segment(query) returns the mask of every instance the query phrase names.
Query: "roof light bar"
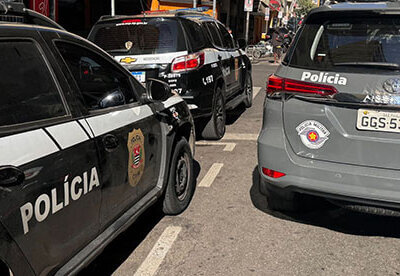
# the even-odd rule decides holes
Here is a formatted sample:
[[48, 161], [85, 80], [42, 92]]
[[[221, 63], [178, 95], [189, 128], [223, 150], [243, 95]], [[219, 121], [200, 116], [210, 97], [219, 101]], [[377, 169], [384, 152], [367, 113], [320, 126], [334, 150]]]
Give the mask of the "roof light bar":
[[171, 14], [179, 12], [205, 12], [209, 10], [211, 8], [207, 7], [199, 7], [197, 8], [177, 9], [175, 10], [162, 10], [146, 11], [142, 13], [144, 14]]

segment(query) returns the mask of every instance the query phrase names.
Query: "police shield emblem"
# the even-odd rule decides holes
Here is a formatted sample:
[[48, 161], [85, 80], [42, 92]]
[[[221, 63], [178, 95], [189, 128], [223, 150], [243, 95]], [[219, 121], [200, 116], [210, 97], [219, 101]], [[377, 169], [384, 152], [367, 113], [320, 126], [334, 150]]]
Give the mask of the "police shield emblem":
[[125, 44], [126, 49], [129, 50], [132, 48], [133, 44], [133, 42], [131, 41], [127, 41]]
[[129, 133], [128, 138], [128, 145], [129, 159], [128, 170], [129, 184], [134, 187], [138, 184], [143, 174], [145, 166], [145, 153], [144, 140], [144, 136], [141, 129], [135, 129]]

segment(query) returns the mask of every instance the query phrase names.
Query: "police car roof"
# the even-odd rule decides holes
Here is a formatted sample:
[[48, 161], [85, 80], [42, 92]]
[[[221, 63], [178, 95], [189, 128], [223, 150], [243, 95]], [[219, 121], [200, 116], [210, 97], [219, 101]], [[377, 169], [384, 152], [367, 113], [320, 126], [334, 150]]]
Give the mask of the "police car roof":
[[33, 32], [54, 32], [59, 34], [60, 36], [73, 38], [77, 40], [85, 41], [93, 45], [97, 48], [99, 48], [98, 46], [87, 40], [75, 34], [69, 32], [63, 29], [39, 25], [27, 24], [26, 23], [4, 22], [0, 21], [0, 29], [10, 29], [8, 30], [17, 29], [22, 29], [28, 33]]
[[394, 12], [397, 14], [398, 11], [400, 15], [400, 2], [396, 1], [389, 1], [383, 2], [385, 1], [377, 2], [370, 1], [352, 2], [344, 2], [332, 4], [324, 5], [312, 10], [308, 15], [304, 23], [308, 23], [308, 20], [314, 16], [322, 13], [343, 12], [374, 12], [378, 13], [387, 12]]
[[195, 21], [217, 21], [214, 18], [206, 14], [200, 12], [188, 11], [182, 11], [178, 10], [176, 11], [171, 11], [167, 13], [161, 12], [154, 12], [136, 15], [120, 15], [112, 16], [108, 15], [100, 17], [99, 21], [96, 23], [109, 23], [122, 20], [140, 18], [140, 19], [149, 18], [182, 18]]

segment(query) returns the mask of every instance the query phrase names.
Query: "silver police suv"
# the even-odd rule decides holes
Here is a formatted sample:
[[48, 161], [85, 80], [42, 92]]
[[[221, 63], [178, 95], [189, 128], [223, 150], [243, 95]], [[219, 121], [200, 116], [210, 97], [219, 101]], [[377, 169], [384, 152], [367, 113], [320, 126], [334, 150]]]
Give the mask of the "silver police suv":
[[324, 197], [342, 206], [364, 212], [386, 215], [399, 215], [400, 199], [400, 16], [400, 2], [357, 3], [330, 4], [314, 10], [306, 18], [281, 66], [269, 77], [267, 85], [267, 95], [264, 106], [264, 117], [263, 126], [258, 139], [258, 157], [261, 192], [267, 196], [269, 207], [276, 210], [295, 210], [303, 206], [305, 195], [315, 195]]

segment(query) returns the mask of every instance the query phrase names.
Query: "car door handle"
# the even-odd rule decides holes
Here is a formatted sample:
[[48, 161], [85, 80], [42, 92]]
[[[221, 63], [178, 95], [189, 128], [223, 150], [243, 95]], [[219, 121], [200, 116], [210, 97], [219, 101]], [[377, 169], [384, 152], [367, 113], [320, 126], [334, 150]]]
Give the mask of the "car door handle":
[[115, 135], [109, 134], [108, 134], [104, 136], [102, 140], [104, 146], [107, 151], [112, 151], [116, 149], [119, 145], [119, 143], [118, 139]]
[[0, 169], [0, 186], [14, 186], [22, 184], [25, 179], [25, 175], [23, 171], [16, 167], [12, 166], [1, 166]]

